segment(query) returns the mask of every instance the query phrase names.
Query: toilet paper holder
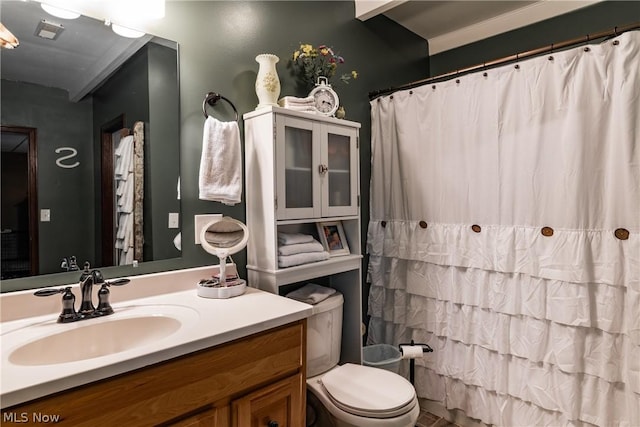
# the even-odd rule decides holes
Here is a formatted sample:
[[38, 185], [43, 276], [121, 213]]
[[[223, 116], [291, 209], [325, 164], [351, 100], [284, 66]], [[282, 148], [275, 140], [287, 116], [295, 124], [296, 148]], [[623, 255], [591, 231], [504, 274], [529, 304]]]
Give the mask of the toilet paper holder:
[[416, 343], [412, 339], [410, 343], [403, 343], [399, 344], [399, 349], [402, 355], [402, 359], [409, 359], [410, 363], [410, 382], [414, 385], [415, 371], [415, 357], [422, 357], [426, 353], [435, 351], [427, 344], [421, 343]]

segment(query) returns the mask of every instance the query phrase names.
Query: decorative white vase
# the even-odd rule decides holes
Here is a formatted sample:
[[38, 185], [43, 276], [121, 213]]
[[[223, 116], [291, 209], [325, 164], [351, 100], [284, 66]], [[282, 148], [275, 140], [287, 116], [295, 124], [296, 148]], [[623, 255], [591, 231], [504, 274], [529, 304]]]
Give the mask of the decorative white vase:
[[276, 64], [279, 60], [278, 56], [271, 54], [260, 54], [254, 59], [259, 63], [259, 68], [256, 80], [255, 87], [259, 102], [256, 109], [258, 109], [269, 106], [278, 106], [277, 102], [280, 94], [281, 88], [280, 83], [276, 69]]

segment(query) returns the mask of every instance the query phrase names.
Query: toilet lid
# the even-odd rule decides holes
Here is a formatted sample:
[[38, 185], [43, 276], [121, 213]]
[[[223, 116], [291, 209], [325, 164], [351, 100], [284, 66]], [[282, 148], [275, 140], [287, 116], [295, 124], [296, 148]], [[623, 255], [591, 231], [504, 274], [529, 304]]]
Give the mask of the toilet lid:
[[415, 390], [411, 383], [401, 376], [383, 369], [353, 364], [345, 364], [326, 373], [321, 379], [322, 384], [332, 401], [340, 408], [355, 415], [370, 416], [378, 418], [397, 416], [410, 410], [407, 406], [415, 400]]

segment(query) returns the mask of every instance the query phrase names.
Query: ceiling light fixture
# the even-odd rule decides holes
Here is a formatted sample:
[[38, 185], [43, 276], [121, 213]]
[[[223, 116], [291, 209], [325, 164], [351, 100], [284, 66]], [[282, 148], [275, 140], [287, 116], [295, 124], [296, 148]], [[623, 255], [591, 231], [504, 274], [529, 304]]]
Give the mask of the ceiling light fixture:
[[165, 14], [165, 0], [109, 0], [107, 8], [107, 16], [112, 20], [126, 25], [136, 23], [144, 22], [164, 18]]
[[111, 26], [113, 31], [117, 34], [123, 37], [132, 38], [139, 38], [145, 35], [145, 33], [141, 31], [136, 30], [116, 24], [112, 24]]
[[19, 42], [17, 38], [0, 22], [0, 47], [3, 48], [11, 49], [15, 48], [19, 46]]
[[81, 13], [79, 13], [45, 3], [41, 3], [41, 8], [51, 15], [63, 19], [75, 19], [79, 17]]

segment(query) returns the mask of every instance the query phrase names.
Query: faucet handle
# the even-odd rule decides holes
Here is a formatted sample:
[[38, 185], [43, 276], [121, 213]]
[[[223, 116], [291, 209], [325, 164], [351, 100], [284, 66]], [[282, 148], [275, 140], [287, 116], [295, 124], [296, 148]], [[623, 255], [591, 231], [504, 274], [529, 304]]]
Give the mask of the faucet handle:
[[123, 279], [118, 279], [111, 281], [105, 281], [103, 285], [110, 286], [121, 286], [126, 284], [130, 282], [130, 279], [122, 278]]
[[48, 296], [55, 295], [61, 293], [63, 293], [68, 289], [70, 290], [70, 288], [66, 288], [55, 289], [49, 288], [51, 289], [45, 289], [36, 291], [34, 294], [36, 296]]
[[109, 299], [110, 292], [108, 287], [113, 286], [119, 286], [124, 285], [130, 282], [130, 279], [119, 279], [112, 281], [105, 281], [98, 292], [98, 305], [95, 311], [100, 315], [105, 315], [112, 314], [114, 311], [110, 304]]
[[71, 287], [64, 287], [66, 288], [52, 289], [45, 289], [37, 291], [33, 294], [36, 296], [49, 296], [58, 294], [63, 292], [62, 301], [62, 311], [58, 318], [57, 323], [65, 323], [72, 322], [78, 319], [78, 315], [75, 309], [75, 296], [71, 290]]

